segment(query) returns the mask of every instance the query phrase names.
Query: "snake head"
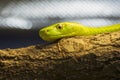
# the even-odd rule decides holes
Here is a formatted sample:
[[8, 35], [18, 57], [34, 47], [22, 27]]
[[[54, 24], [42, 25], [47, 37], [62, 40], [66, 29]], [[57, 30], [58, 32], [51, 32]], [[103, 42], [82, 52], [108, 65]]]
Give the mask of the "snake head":
[[49, 26], [41, 29], [39, 32], [40, 37], [44, 40], [47, 41], [54, 41], [61, 38], [66, 37], [75, 36], [76, 35], [76, 31], [78, 31], [77, 25], [80, 25], [78, 23], [70, 22], [60, 22], [62, 23], [57, 23]]

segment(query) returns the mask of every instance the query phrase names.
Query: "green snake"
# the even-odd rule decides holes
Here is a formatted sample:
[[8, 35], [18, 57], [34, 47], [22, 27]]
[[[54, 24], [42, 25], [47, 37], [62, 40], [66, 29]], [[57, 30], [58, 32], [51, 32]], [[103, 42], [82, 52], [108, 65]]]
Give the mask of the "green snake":
[[40, 37], [44, 40], [47, 41], [51, 41], [51, 42], [61, 38], [75, 36], [85, 36], [94, 35], [102, 33], [107, 33], [111, 32], [118, 31], [120, 30], [120, 26], [119, 22], [118, 24], [115, 24], [107, 26], [97, 27], [93, 27], [85, 26], [75, 22], [59, 22], [61, 23], [57, 23], [41, 29], [39, 32]]

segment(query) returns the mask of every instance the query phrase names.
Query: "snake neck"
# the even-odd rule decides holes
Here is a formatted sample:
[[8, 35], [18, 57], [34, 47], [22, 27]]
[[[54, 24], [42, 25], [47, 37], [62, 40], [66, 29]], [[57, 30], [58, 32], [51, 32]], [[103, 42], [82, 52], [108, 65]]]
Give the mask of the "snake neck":
[[120, 24], [115, 24], [108, 26], [94, 27], [84, 27], [83, 32], [82, 30], [82, 35], [94, 35], [102, 33], [107, 33], [111, 32], [120, 31]]

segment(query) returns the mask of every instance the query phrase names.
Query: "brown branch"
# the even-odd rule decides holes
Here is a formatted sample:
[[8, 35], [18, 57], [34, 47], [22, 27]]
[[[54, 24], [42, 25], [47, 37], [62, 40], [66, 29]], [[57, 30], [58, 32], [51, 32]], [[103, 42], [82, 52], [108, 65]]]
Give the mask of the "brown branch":
[[110, 33], [102, 34], [94, 36], [81, 37], [79, 36], [67, 38], [62, 39], [56, 43], [40, 48], [40, 46], [31, 46], [23, 48], [13, 49], [8, 49], [0, 50], [0, 80], [119, 80], [120, 78], [120, 32], [113, 32], [115, 33]]

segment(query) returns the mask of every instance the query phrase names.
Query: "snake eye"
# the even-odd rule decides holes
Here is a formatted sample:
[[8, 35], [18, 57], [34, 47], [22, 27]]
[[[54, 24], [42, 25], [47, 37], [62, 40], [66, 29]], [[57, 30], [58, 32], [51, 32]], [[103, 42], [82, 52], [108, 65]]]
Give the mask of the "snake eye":
[[62, 25], [60, 24], [58, 24], [57, 27], [57, 29], [61, 30], [62, 29]]

